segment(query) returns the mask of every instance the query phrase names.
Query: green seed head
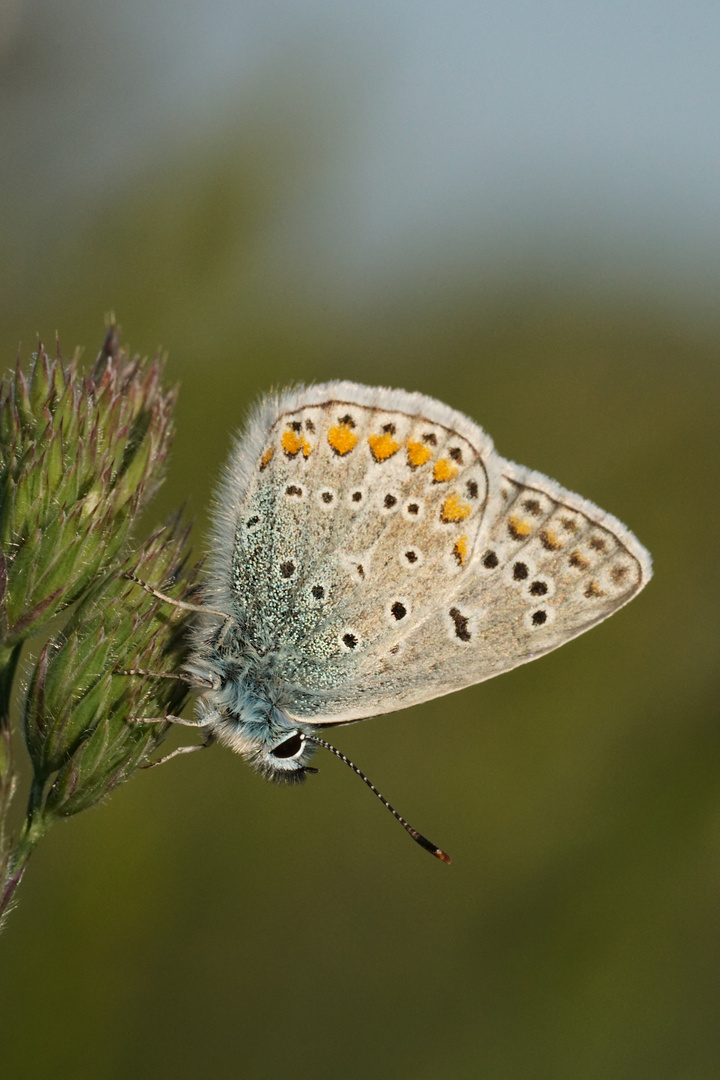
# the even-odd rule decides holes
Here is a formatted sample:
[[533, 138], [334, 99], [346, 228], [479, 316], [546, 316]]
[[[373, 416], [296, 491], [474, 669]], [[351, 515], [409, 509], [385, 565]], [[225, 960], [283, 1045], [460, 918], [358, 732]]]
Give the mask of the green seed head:
[[161, 390], [162, 361], [129, 359], [119, 347], [116, 327], [111, 326], [91, 375], [80, 376], [75, 362], [49, 358], [41, 344], [32, 360], [29, 377], [17, 366], [14, 374], [0, 383], [0, 642], [9, 647], [41, 631], [52, 617], [81, 596], [95, 578], [111, 566], [128, 533], [132, 521], [157, 488], [170, 441], [170, 417], [176, 393]]
[[62, 634], [44, 647], [32, 675], [25, 703], [25, 737], [39, 789], [50, 785], [45, 800], [45, 815], [70, 816], [96, 803], [144, 763], [163, 739], [169, 723], [139, 724], [135, 720], [176, 714], [183, 708], [188, 693], [186, 684], [178, 680], [121, 674], [129, 667], [170, 674], [177, 671], [185, 658], [188, 614], [151, 595], [124, 576], [128, 570], [177, 599], [188, 598], [196, 573], [183, 571], [187, 537], [176, 521], [146, 542], [141, 553], [92, 588], [70, 618]]

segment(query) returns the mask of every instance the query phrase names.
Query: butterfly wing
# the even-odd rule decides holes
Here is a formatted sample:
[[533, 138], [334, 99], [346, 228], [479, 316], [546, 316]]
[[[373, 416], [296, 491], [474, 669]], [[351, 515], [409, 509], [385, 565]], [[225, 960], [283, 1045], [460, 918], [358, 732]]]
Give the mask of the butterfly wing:
[[402, 641], [397, 652], [375, 657], [376, 672], [359, 672], [356, 681], [335, 695], [326, 695], [324, 704], [326, 720], [373, 714], [394, 711], [477, 683], [544, 655], [599, 623], [634, 597], [652, 576], [649, 554], [620, 522], [542, 475], [505, 463], [506, 506], [489, 527], [475, 553], [470, 571], [458, 590]]
[[219, 504], [223, 506], [213, 577], [227, 592], [218, 602], [232, 605], [248, 642], [275, 657], [281, 700], [290, 714], [315, 723], [338, 723], [390, 711], [470, 685], [541, 655], [596, 624], [630, 599], [650, 577], [650, 560], [644, 549], [618, 521], [548, 479], [500, 459], [487, 435], [467, 418], [422, 395], [336, 382], [267, 400], [239, 446]]
[[284, 677], [297, 676], [297, 685], [316, 690], [346, 682], [372, 650], [389, 648], [414, 625], [420, 624], [465, 575], [483, 523], [494, 509], [499, 488], [498, 460], [489, 438], [465, 417], [422, 395], [336, 383], [266, 399], [238, 443], [218, 499], [209, 602], [234, 614], [247, 641], [257, 650], [281, 654]]

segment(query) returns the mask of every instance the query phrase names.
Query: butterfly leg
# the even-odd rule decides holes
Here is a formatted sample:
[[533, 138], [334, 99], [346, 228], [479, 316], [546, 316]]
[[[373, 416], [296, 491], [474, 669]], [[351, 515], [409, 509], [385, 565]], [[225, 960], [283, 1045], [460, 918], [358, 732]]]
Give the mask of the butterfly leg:
[[179, 609], [204, 614], [211, 614], [220, 615], [227, 619], [227, 613], [218, 611], [203, 605], [198, 605], [175, 599], [158, 590], [141, 579], [129, 572], [125, 572], [125, 577], [139, 586], [151, 595]]
[[130, 669], [116, 669], [114, 673], [118, 675], [135, 676], [139, 676], [170, 679], [181, 681], [195, 688], [210, 689], [214, 689], [214, 683], [210, 680], [204, 680], [197, 676], [191, 676], [185, 673], [180, 672], [176, 673], [158, 672], [146, 669], [132, 668]]
[[155, 761], [150, 762], [140, 767], [147, 769], [166, 763], [176, 757], [185, 754], [206, 749], [214, 742], [214, 735], [208, 734], [202, 743], [181, 746], [168, 754]]
[[161, 717], [146, 718], [144, 717], [135, 717], [127, 718], [126, 723], [138, 725], [149, 724], [171, 723], [183, 726], [197, 728], [203, 728], [208, 726], [200, 720], [196, 720], [188, 719], [169, 714]]
[[200, 722], [170, 715], [162, 717], [148, 718], [129, 718], [126, 722], [137, 725], [146, 724], [156, 724], [170, 722], [184, 726], [205, 729], [205, 736], [202, 743], [182, 746], [159, 759], [146, 764], [140, 767], [146, 769], [163, 764], [180, 755], [189, 753], [208, 748], [216, 740], [212, 731]]

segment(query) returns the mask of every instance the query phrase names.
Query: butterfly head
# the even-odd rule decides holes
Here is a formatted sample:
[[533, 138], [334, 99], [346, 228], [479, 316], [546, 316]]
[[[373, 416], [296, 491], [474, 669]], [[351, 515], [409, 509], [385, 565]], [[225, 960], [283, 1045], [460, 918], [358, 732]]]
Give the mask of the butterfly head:
[[250, 759], [253, 766], [267, 778], [280, 783], [291, 783], [302, 782], [308, 773], [318, 772], [307, 764], [315, 753], [317, 747], [306, 739], [305, 733], [300, 729], [281, 732], [279, 740], [261, 745]]
[[318, 748], [306, 735], [305, 730], [278, 708], [269, 708], [263, 715], [253, 712], [238, 713], [226, 711], [212, 711], [206, 715], [206, 722], [219, 741], [244, 757], [252, 767], [267, 779], [284, 784], [302, 782], [307, 773], [317, 772], [308, 763]]

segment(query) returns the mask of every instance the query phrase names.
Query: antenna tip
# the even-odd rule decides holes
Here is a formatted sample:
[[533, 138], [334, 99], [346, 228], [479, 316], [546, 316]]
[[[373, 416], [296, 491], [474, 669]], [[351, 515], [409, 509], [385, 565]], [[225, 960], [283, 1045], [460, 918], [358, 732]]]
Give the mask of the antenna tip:
[[447, 864], [451, 864], [451, 857], [444, 851], [438, 847], [424, 836], [406, 825], [406, 829], [412, 837], [420, 846], [440, 860]]

